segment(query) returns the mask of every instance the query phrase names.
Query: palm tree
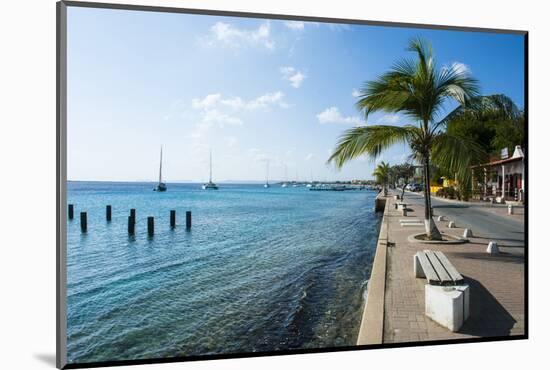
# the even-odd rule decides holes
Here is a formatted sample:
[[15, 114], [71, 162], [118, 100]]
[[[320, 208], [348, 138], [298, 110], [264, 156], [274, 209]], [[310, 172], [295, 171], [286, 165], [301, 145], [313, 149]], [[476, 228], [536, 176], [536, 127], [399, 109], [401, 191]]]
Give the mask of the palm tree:
[[401, 113], [411, 120], [411, 124], [402, 126], [382, 125], [359, 126], [348, 130], [341, 136], [334, 151], [327, 162], [334, 162], [339, 169], [348, 161], [365, 154], [373, 158], [377, 157], [382, 151], [399, 142], [403, 142], [408, 144], [416, 160], [423, 166], [424, 172], [425, 221], [426, 237], [430, 239], [441, 240], [441, 235], [432, 218], [430, 191], [430, 158], [437, 155], [439, 161], [446, 164], [457, 173], [463, 173], [469, 170], [468, 165], [470, 156], [474, 155], [479, 149], [474, 143], [466, 138], [449, 135], [442, 128], [442, 120], [438, 120], [440, 114], [450, 100], [462, 105], [478, 94], [477, 82], [464, 68], [445, 67], [438, 69], [434, 60], [431, 47], [428, 43], [420, 39], [412, 39], [407, 50], [416, 53], [416, 59], [405, 59], [396, 63], [389, 72], [383, 74], [376, 80], [366, 82], [360, 91], [359, 101], [355, 105], [364, 113], [367, 120], [370, 113], [378, 111], [393, 113]]
[[384, 162], [385, 161], [381, 161], [375, 169], [373, 173], [373, 177], [374, 175], [377, 183], [381, 185], [383, 189], [384, 195], [385, 197], [387, 194], [387, 186], [391, 173], [391, 168], [389, 164]]
[[[466, 105], [458, 107], [446, 116], [442, 123], [448, 133], [469, 137], [473, 141], [477, 142], [484, 150], [484, 158], [470, 158], [474, 161], [468, 163], [469, 167], [488, 161], [490, 153], [495, 153], [506, 147], [512, 150], [515, 146], [524, 142], [524, 114], [508, 96], [500, 95], [478, 96], [470, 100]], [[463, 176], [457, 177], [459, 193], [461, 197], [468, 198], [472, 187], [472, 171], [467, 171]], [[450, 176], [457, 176], [447, 168], [445, 163], [439, 163], [435, 157], [434, 162], [443, 173]]]

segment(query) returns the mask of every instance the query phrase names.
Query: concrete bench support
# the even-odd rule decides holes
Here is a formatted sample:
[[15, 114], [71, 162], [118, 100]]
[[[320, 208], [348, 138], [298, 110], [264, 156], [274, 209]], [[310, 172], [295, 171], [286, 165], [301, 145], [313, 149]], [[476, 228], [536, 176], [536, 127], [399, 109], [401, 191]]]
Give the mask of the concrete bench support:
[[425, 287], [425, 314], [436, 322], [454, 332], [458, 331], [469, 316], [469, 310], [470, 290], [468, 285], [448, 286], [437, 286], [427, 284]]
[[436, 251], [424, 250], [416, 253], [413, 260], [414, 264], [414, 273], [416, 278], [425, 278], [429, 282], [425, 286], [425, 314], [434, 321], [454, 332], [458, 331], [469, 316], [470, 289], [461, 275], [442, 252]]

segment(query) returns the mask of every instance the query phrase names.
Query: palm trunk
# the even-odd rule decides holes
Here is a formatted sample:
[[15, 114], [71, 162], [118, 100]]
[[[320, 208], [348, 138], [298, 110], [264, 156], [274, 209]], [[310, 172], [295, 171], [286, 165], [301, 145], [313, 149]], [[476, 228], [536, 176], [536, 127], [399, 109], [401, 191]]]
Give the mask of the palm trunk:
[[429, 162], [429, 156], [424, 157], [424, 179], [425, 187], [424, 185], [425, 205], [425, 221], [424, 219], [426, 233], [428, 240], [442, 240], [442, 237], [432, 217], [431, 206], [430, 181]]

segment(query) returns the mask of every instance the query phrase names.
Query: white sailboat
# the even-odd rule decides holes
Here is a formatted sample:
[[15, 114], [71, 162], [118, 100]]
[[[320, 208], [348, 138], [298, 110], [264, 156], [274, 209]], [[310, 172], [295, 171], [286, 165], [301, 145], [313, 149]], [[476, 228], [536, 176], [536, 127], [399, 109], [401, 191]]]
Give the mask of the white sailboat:
[[269, 161], [266, 161], [266, 183], [264, 184], [264, 188], [269, 188], [270, 186], [268, 179], [269, 177]]
[[286, 188], [288, 186], [287, 181], [288, 180], [287, 177], [288, 177], [287, 174], [287, 167], [285, 163], [284, 167], [285, 171], [285, 179], [283, 183], [281, 185], [282, 188]]
[[214, 183], [212, 181], [212, 152], [210, 149], [210, 165], [209, 178], [209, 182], [205, 184], [202, 185], [202, 189], [205, 190], [218, 190], [218, 186]]
[[296, 169], [296, 179], [293, 185], [293, 187], [297, 187], [299, 186], [298, 177], [298, 172]]
[[158, 185], [152, 190], [159, 192], [163, 192], [167, 190], [167, 188], [166, 184], [162, 182], [162, 159], [163, 149], [161, 144], [160, 157], [160, 161], [159, 176], [159, 180]]
[[313, 185], [313, 175], [311, 170], [310, 172], [310, 179], [311, 179], [310, 183], [306, 185], [306, 187], [311, 188]]

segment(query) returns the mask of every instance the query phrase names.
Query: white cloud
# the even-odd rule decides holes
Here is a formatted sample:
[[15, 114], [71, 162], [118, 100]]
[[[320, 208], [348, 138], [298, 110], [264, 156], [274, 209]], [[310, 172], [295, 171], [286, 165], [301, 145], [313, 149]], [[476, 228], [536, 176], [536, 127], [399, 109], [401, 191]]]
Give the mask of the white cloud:
[[320, 124], [332, 123], [341, 124], [352, 124], [359, 125], [361, 122], [360, 118], [356, 116], [343, 116], [337, 107], [332, 106], [326, 109], [320, 113], [316, 116]]
[[446, 65], [442, 68], [447, 69], [449, 69], [455, 72], [456, 73], [464, 73], [469, 74], [471, 71], [468, 65], [465, 64], [460, 62], [454, 62], [450, 65]]
[[305, 27], [305, 23], [301, 21], [288, 21], [284, 23], [287, 28], [294, 30], [303, 30]]
[[290, 66], [280, 67], [280, 72], [282, 76], [283, 79], [290, 81], [291, 85], [295, 88], [299, 88], [307, 77], [304, 73]]
[[284, 100], [284, 94], [280, 90], [275, 92], [267, 93], [256, 98], [247, 101], [240, 97], [223, 98], [221, 94], [218, 93], [214, 94], [210, 94], [201, 99], [197, 98], [192, 99], [192, 107], [200, 110], [207, 111], [224, 109], [228, 109], [232, 111], [254, 110], [262, 108], [267, 108], [271, 106], [278, 106], [282, 108], [287, 108], [289, 105]]
[[356, 98], [360, 96], [361, 96], [361, 92], [357, 89], [353, 89], [351, 94], [353, 98], [354, 97]]
[[241, 119], [237, 117], [234, 117], [216, 110], [210, 110], [205, 112], [202, 119], [205, 122], [219, 123], [222, 128], [224, 124], [235, 125], [242, 125], [243, 123]]
[[212, 108], [219, 103], [221, 99], [221, 95], [219, 94], [211, 94], [202, 99], [192, 99], [192, 107], [196, 109], [208, 109]]
[[284, 94], [279, 91], [267, 93], [250, 100], [246, 100], [240, 97], [231, 97], [225, 98], [219, 93], [211, 94], [207, 95], [203, 98], [196, 98], [192, 99], [191, 104], [192, 108], [199, 111], [200, 115], [199, 119], [190, 135], [193, 138], [197, 139], [205, 137], [210, 129], [215, 126], [222, 128], [227, 125], [238, 126], [243, 125], [243, 119], [238, 116], [242, 113], [275, 107], [286, 108], [290, 106], [284, 101]]
[[388, 125], [395, 124], [400, 120], [400, 116], [397, 114], [389, 114], [383, 116], [376, 121], [377, 124]]
[[249, 47], [262, 47], [271, 50], [275, 48], [275, 42], [271, 39], [270, 23], [267, 21], [259, 25], [258, 29], [247, 30], [236, 27], [228, 23], [218, 22], [211, 27], [209, 36], [202, 39], [208, 45], [220, 44], [226, 47], [234, 48]]
[[315, 156], [311, 153], [310, 153], [306, 155], [305, 160], [308, 161], [309, 161]]
[[280, 91], [276, 91], [278, 92], [268, 93], [263, 95], [248, 102], [245, 102], [245, 108], [251, 110], [262, 108], [267, 108], [270, 106], [278, 106], [282, 108], [286, 108], [289, 106], [284, 100], [284, 94]]

